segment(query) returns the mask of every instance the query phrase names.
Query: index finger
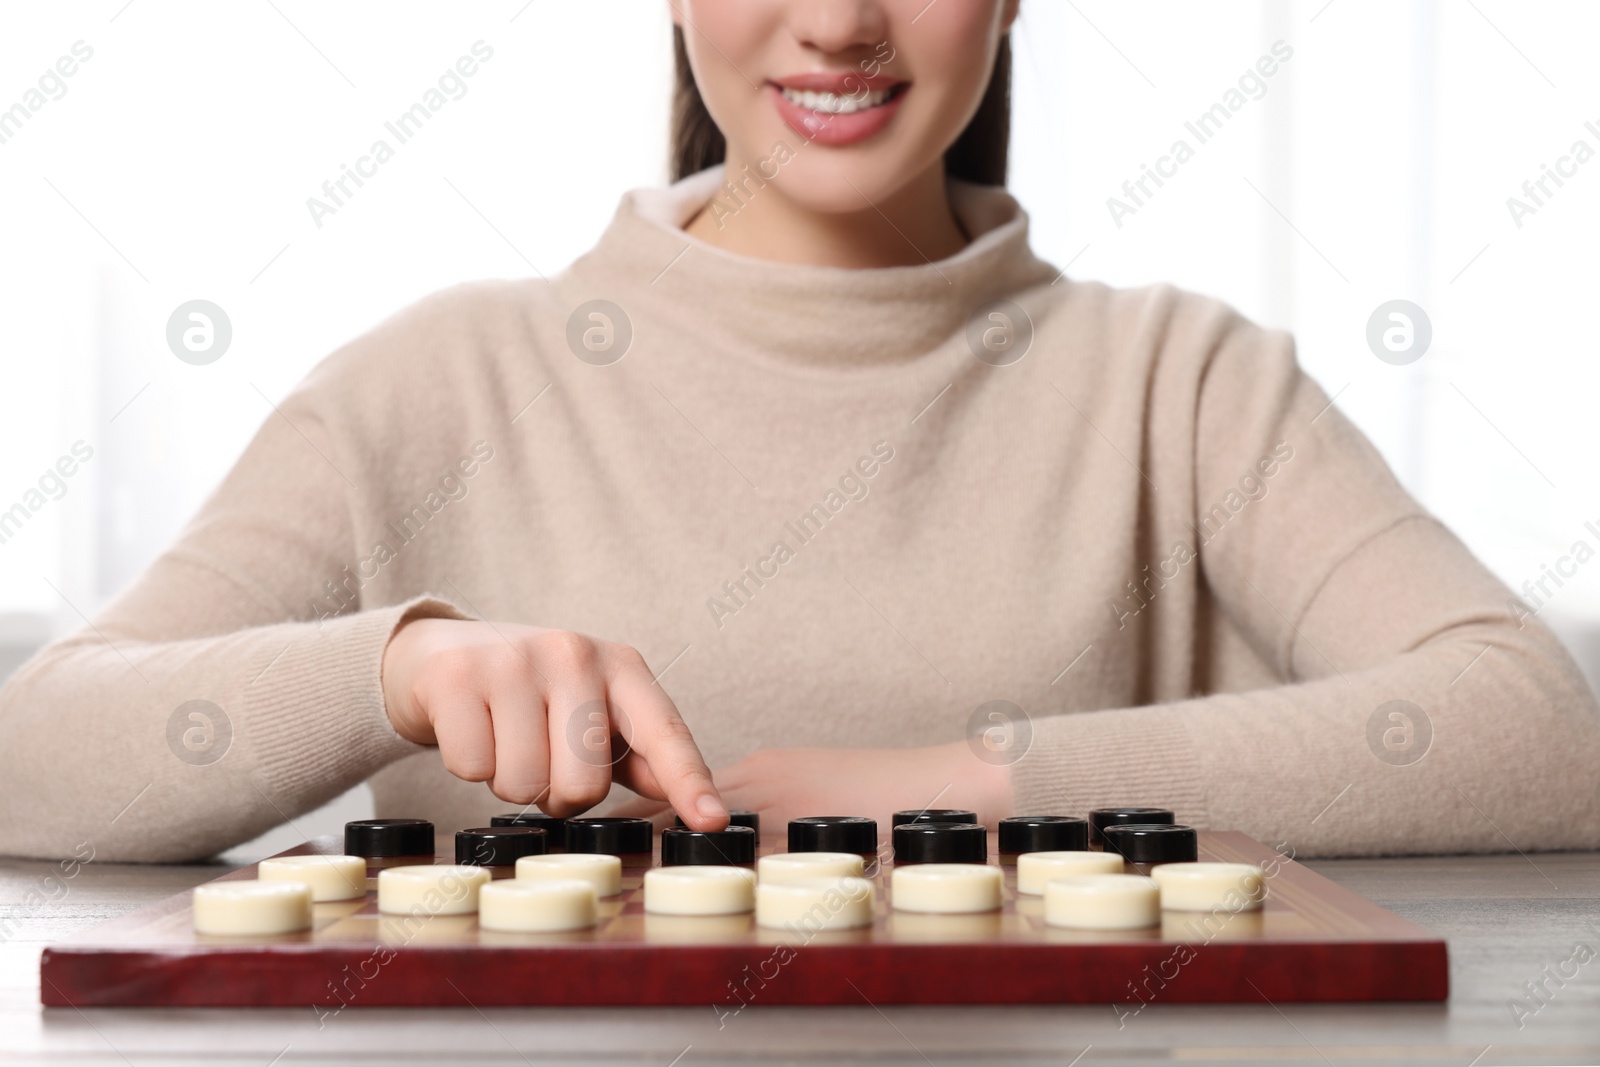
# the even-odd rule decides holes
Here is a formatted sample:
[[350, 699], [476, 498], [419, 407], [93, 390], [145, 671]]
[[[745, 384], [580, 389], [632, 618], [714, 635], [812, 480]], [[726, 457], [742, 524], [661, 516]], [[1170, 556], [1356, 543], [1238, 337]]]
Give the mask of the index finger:
[[633, 755], [642, 759], [666, 799], [689, 827], [698, 830], [720, 830], [728, 824], [728, 812], [719, 795], [711, 773], [676, 706], [650, 674], [642, 660], [630, 655], [608, 664], [607, 679], [609, 703], [628, 709], [632, 736], [623, 735]]

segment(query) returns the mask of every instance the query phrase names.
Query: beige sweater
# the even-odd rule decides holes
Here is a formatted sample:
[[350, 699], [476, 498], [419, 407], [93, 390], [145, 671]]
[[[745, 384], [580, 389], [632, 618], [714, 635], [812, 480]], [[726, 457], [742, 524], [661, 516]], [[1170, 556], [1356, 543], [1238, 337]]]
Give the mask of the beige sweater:
[[[509, 805], [444, 771], [436, 753], [398, 739], [385, 718], [380, 656], [397, 622], [413, 613], [508, 620], [581, 631], [638, 647], [672, 693], [713, 768], [765, 746], [918, 746], [961, 739], [979, 705], [1005, 699], [1025, 709], [1032, 747], [1012, 768], [1018, 813], [1080, 813], [1099, 804], [1162, 803], [1198, 827], [1238, 829], [1305, 854], [1552, 849], [1600, 845], [1600, 722], [1593, 699], [1565, 651], [1536, 620], [1518, 627], [1506, 589], [1400, 488], [1377, 453], [1297, 366], [1290, 336], [1250, 324], [1218, 302], [1161, 287], [1126, 292], [1064, 278], [1030, 252], [1027, 217], [1004, 190], [956, 184], [951, 198], [974, 243], [933, 265], [857, 271], [762, 262], [715, 250], [678, 229], [717, 189], [716, 168], [670, 187], [629, 192], [595, 248], [554, 279], [466, 284], [422, 300], [331, 355], [286, 399], [173, 547], [86, 628], [46, 648], [0, 690], [0, 852], [58, 856], [91, 841], [97, 858], [163, 861], [211, 855], [371, 778], [379, 815], [423, 815], [446, 829], [478, 824]], [[976, 359], [967, 333], [1002, 298], [1026, 311], [1033, 339], [1020, 362]], [[597, 298], [621, 307], [609, 363], [583, 346], [605, 323], [573, 314]]]

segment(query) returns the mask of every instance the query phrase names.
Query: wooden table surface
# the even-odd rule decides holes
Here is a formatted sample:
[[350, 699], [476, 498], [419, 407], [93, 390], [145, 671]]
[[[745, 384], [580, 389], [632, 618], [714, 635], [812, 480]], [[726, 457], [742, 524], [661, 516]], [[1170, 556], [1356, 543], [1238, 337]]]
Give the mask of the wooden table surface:
[[[1453, 996], [1443, 1005], [1306, 1005], [1150, 1006], [1121, 1025], [1110, 1007], [989, 1008], [749, 1008], [720, 1022], [710, 1005], [702, 1009], [350, 1009], [321, 1021], [313, 1010], [41, 1009], [37, 958], [45, 943], [207, 880], [226, 869], [220, 865], [171, 867], [87, 864], [69, 881], [51, 880], [54, 864], [0, 859], [0, 1061], [105, 1064], [172, 1062], [203, 1064], [495, 1063], [678, 1064], [891, 1062], [913, 1064], [1133, 1064], [1168, 1061], [1331, 1064], [1432, 1063], [1454, 1065], [1600, 1063], [1600, 853], [1312, 861], [1314, 869], [1449, 939]], [[1543, 981], [1546, 992], [1531, 1000], [1524, 984]]]

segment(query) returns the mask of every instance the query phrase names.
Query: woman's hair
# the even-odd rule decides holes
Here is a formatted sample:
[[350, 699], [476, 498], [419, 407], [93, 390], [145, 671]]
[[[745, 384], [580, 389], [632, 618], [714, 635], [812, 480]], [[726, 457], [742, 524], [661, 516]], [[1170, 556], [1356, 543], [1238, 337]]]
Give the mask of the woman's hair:
[[[946, 175], [985, 185], [1002, 186], [1006, 184], [1010, 123], [1011, 52], [1009, 33], [1001, 37], [992, 75], [977, 112], [944, 156]], [[726, 140], [707, 110], [693, 76], [681, 26], [674, 26], [675, 79], [671, 139], [671, 181], [676, 181], [726, 160]]]

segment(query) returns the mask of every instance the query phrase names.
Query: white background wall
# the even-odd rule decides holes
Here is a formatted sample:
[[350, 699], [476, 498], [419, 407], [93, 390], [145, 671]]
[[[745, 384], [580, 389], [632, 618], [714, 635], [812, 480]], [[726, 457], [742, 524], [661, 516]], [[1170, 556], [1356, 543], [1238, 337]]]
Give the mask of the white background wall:
[[[110, 0], [0, 6], [0, 110], [17, 102], [79, 40], [94, 53], [0, 150], [0, 511], [15, 503], [76, 440], [95, 455], [0, 553], [0, 669], [125, 586], [198, 506], [281, 395], [330, 350], [426, 292], [466, 279], [554, 272], [592, 244], [626, 188], [664, 181], [671, 32], [665, 0], [514, 0], [466, 5], [290, 0]], [[1016, 39], [1013, 190], [1032, 215], [1037, 250], [1073, 275], [1129, 286], [1164, 280], [1223, 297], [1257, 320], [1296, 332], [1304, 365], [1373, 438], [1406, 483], [1514, 587], [1538, 576], [1600, 517], [1594, 457], [1600, 158], [1585, 165], [1519, 228], [1505, 202], [1581, 139], [1600, 152], [1600, 5], [1573, 0], [1311, 0], [1292, 2], [1025, 0]], [[315, 226], [305, 204], [480, 39], [494, 56], [342, 209]], [[1294, 51], [1251, 102], [1139, 211], [1115, 224], [1105, 202], [1176, 139], [1278, 40]], [[1377, 305], [1400, 297], [1425, 307], [1435, 332], [1429, 354], [1409, 367], [1381, 363], [1365, 345], [1366, 320]], [[180, 363], [164, 343], [167, 316], [195, 297], [220, 304], [234, 325], [230, 351], [209, 367]], [[1544, 613], [1595, 674], [1600, 658], [1600, 563], [1567, 582]], [[361, 803], [300, 824], [321, 831]]]

